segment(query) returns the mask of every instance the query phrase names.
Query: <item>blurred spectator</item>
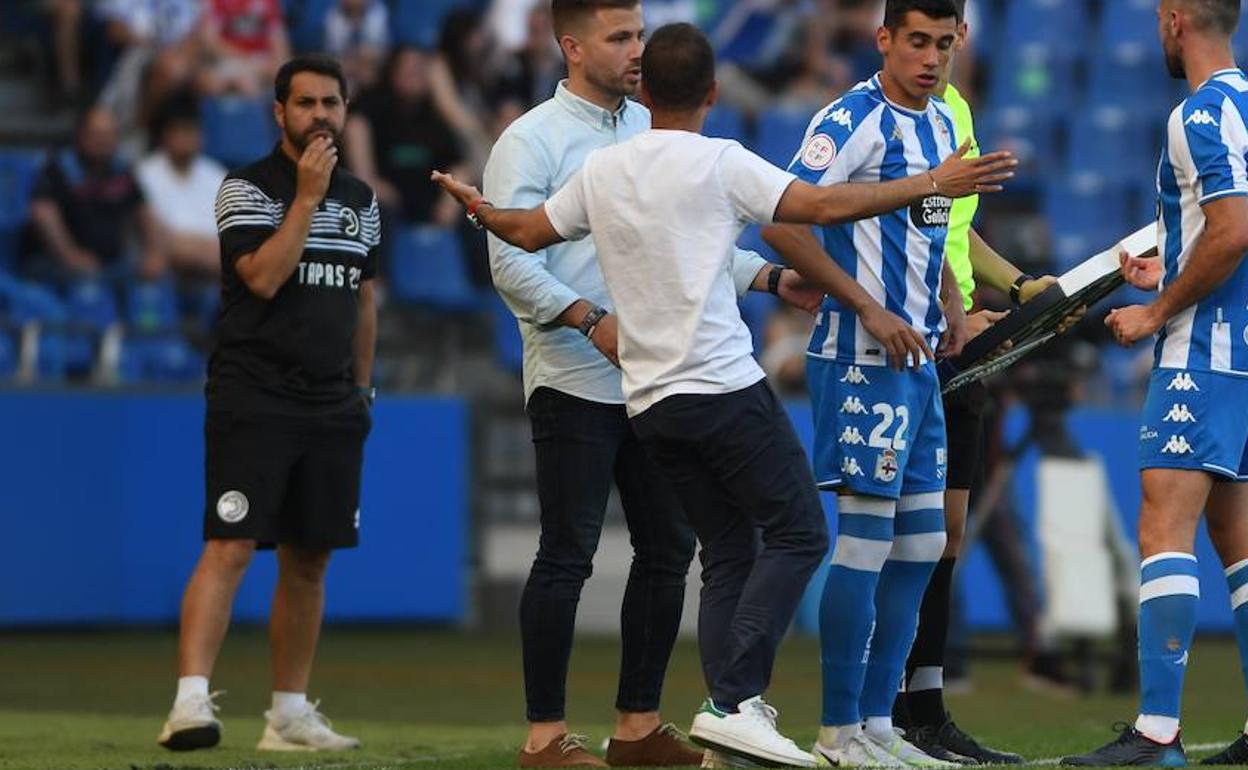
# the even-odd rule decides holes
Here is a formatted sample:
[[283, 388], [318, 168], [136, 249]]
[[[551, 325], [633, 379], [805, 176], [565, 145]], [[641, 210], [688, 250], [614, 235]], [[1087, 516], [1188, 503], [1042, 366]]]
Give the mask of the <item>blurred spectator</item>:
[[431, 56], [413, 47], [402, 47], [393, 52], [387, 61], [378, 88], [364, 94], [353, 106], [344, 131], [346, 155], [350, 168], [373, 188], [384, 210], [409, 223], [437, 223], [448, 225], [459, 221], [459, 210], [452, 200], [428, 182], [431, 170], [456, 169], [457, 175], [465, 171], [457, 166], [465, 160], [454, 131], [434, 104], [430, 83]]
[[534, 8], [548, 8], [549, 4], [546, 0], [492, 0], [485, 21], [490, 36], [504, 53], [515, 53], [526, 46], [526, 22]]
[[105, 23], [108, 39], [121, 51], [111, 77], [99, 99], [115, 114], [124, 133], [123, 140], [127, 145], [140, 145], [139, 127], [147, 125], [155, 105], [191, 81], [199, 58], [199, 36], [197, 32], [202, 10], [200, 0], [101, 0], [96, 11]]
[[130, 167], [117, 153], [118, 139], [117, 120], [106, 108], [96, 107], [83, 113], [77, 126], [75, 146], [53, 152], [35, 187], [31, 204], [31, 223], [53, 261], [28, 265], [29, 271], [37, 276], [59, 279], [82, 275], [101, 275], [112, 278], [123, 278], [130, 272], [128, 241], [132, 240], [136, 224], [143, 254], [136, 267], [144, 277], [153, 278], [163, 272], [166, 263], [158, 248], [157, 228]]
[[182, 98], [167, 104], [158, 117], [154, 131], [159, 147], [139, 164], [136, 173], [141, 190], [160, 229], [163, 244], [171, 266], [177, 273], [192, 279], [215, 277], [220, 271], [219, 249], [214, 210], [216, 193], [226, 174], [226, 169], [216, 161], [201, 154], [203, 142], [197, 106], [193, 98]]
[[83, 12], [83, 0], [44, 0], [43, 5], [51, 19], [53, 49], [56, 68], [57, 83], [61, 96], [71, 102], [77, 99], [82, 89], [81, 55], [82, 45], [81, 35]]
[[205, 60], [200, 70], [198, 85], [202, 93], [211, 95], [233, 93], [255, 98], [267, 90], [280, 64], [290, 57], [291, 48], [284, 24], [280, 0], [209, 0], [201, 27], [201, 38]]
[[523, 48], [507, 58], [500, 67], [500, 81], [493, 98], [497, 112], [509, 99], [521, 103], [521, 113], [533, 106], [550, 98], [560, 80], [566, 76], [566, 69], [560, 49], [555, 39], [550, 11], [546, 5], [539, 5], [531, 10], [527, 18], [527, 37]]
[[390, 46], [391, 34], [388, 10], [383, 0], [340, 0], [326, 16], [323, 49], [340, 60], [351, 85], [351, 93], [362, 93], [375, 85], [379, 68]]
[[430, 84], [434, 103], [438, 111], [459, 134], [475, 167], [482, 167], [491, 143], [484, 121], [491, 111], [490, 98], [496, 86], [489, 35], [475, 12], [460, 10], [449, 13], [444, 20], [437, 53], [430, 69]]

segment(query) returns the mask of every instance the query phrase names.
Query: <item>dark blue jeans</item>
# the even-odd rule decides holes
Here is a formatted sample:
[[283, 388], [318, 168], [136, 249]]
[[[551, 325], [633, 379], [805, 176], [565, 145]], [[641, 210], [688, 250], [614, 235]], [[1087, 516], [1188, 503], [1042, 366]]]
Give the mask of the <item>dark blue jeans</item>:
[[630, 426], [624, 407], [587, 401], [547, 388], [538, 388], [527, 404], [536, 452], [541, 528], [539, 548], [521, 598], [520, 613], [528, 721], [538, 722], [564, 720], [567, 670], [572, 646], [576, 610], [584, 581], [590, 576], [612, 482], [619, 492], [634, 553], [621, 610], [622, 659], [615, 708], [625, 712], [658, 711], [664, 677], [681, 620], [687, 571], [695, 549], [695, 537], [674, 492], [650, 462]]
[[776, 652], [811, 576], [829, 549], [826, 523], [808, 459], [779, 400], [764, 380], [744, 390], [722, 395], [676, 395], [664, 399], [631, 421], [653, 460], [672, 481], [701, 544], [702, 588], [699, 621], [699, 642], [704, 674], [711, 697], [720, 707], [733, 708], [742, 701], [767, 691]]

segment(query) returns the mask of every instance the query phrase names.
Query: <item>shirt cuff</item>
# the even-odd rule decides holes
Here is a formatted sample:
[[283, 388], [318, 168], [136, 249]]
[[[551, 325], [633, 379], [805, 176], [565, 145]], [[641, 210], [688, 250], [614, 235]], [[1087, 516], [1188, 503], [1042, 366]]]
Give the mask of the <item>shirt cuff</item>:
[[734, 256], [732, 272], [736, 290], [739, 297], [745, 296], [749, 292], [752, 285], [759, 272], [768, 265], [768, 261], [755, 252], [738, 249]]

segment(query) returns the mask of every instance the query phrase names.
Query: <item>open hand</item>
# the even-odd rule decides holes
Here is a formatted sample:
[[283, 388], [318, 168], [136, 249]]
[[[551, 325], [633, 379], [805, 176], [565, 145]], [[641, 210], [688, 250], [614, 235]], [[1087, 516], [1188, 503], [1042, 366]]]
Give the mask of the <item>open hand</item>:
[[482, 198], [481, 192], [474, 186], [456, 180], [451, 174], [438, 171], [432, 171], [431, 180], [439, 185], [459, 203], [466, 208], [476, 201]]
[[1128, 284], [1136, 288], [1148, 291], [1156, 290], [1160, 285], [1163, 272], [1163, 267], [1161, 259], [1156, 257], [1134, 257], [1124, 250], [1119, 253], [1120, 266], [1124, 278]]
[[998, 192], [1003, 189], [1000, 184], [1014, 176], [1013, 168], [1018, 165], [1017, 159], [1008, 151], [999, 151], [976, 158], [968, 159], [964, 157], [971, 147], [969, 138], [958, 150], [930, 172], [940, 194], [955, 198], [984, 193]]
[[865, 330], [886, 349], [889, 366], [897, 370], [904, 370], [908, 364], [917, 370], [926, 362], [935, 359], [924, 338], [907, 323], [898, 316], [876, 304], [859, 314]]

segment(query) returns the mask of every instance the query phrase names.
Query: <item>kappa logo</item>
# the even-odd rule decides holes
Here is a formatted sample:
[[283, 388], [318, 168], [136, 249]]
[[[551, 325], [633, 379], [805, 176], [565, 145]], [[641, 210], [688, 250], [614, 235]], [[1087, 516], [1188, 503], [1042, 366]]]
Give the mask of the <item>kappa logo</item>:
[[898, 470], [898, 466], [896, 452], [891, 449], [885, 449], [881, 451], [877, 461], [874, 475], [876, 480], [886, 483], [891, 483], [896, 477]]
[[1186, 404], [1174, 404], [1162, 421], [1184, 423], [1193, 423], [1197, 422], [1197, 418], [1193, 415]]
[[1167, 391], [1176, 390], [1183, 392], [1196, 391], [1201, 391], [1189, 372], [1177, 372], [1166, 388]]
[[864, 474], [861, 467], [855, 458], [847, 456], [843, 458], [841, 465], [841, 473], [849, 477], [857, 476], [862, 477]]
[[845, 374], [839, 382], [854, 385], [871, 385], [870, 381], [863, 373], [861, 368], [857, 366], [849, 366]]
[[1191, 445], [1184, 436], [1171, 435], [1164, 446], [1161, 451], [1164, 454], [1174, 454], [1178, 455], [1191, 454], [1194, 450]]
[[344, 234], [350, 237], [357, 237], [360, 231], [360, 222], [357, 214], [351, 207], [343, 206], [340, 212], [339, 218]]
[[1185, 122], [1185, 125], [1207, 125], [1218, 126], [1218, 123], [1211, 113], [1206, 110], [1201, 109], [1192, 113]]
[[217, 516], [224, 522], [231, 524], [236, 523], [244, 519], [249, 511], [249, 501], [244, 493], [234, 490], [230, 490], [221, 495], [216, 505]]
[[1181, 666], [1187, 666], [1189, 662], [1189, 655], [1190, 651], [1184, 650], [1183, 654], [1176, 660], [1176, 665]]
[[847, 396], [840, 410], [841, 414], [859, 415], [867, 413], [868, 410], [859, 398], [855, 396]]
[[892, 137], [892, 141], [904, 141], [904, 134], [900, 126], [901, 125], [896, 125], [893, 130]]
[[855, 426], [846, 426], [841, 434], [839, 438], [839, 443], [849, 445], [865, 445], [866, 441], [860, 431]]
[[838, 124], [851, 131], [853, 130], [853, 120], [852, 113], [848, 110], [842, 107], [835, 110], [827, 115], [826, 120]]

